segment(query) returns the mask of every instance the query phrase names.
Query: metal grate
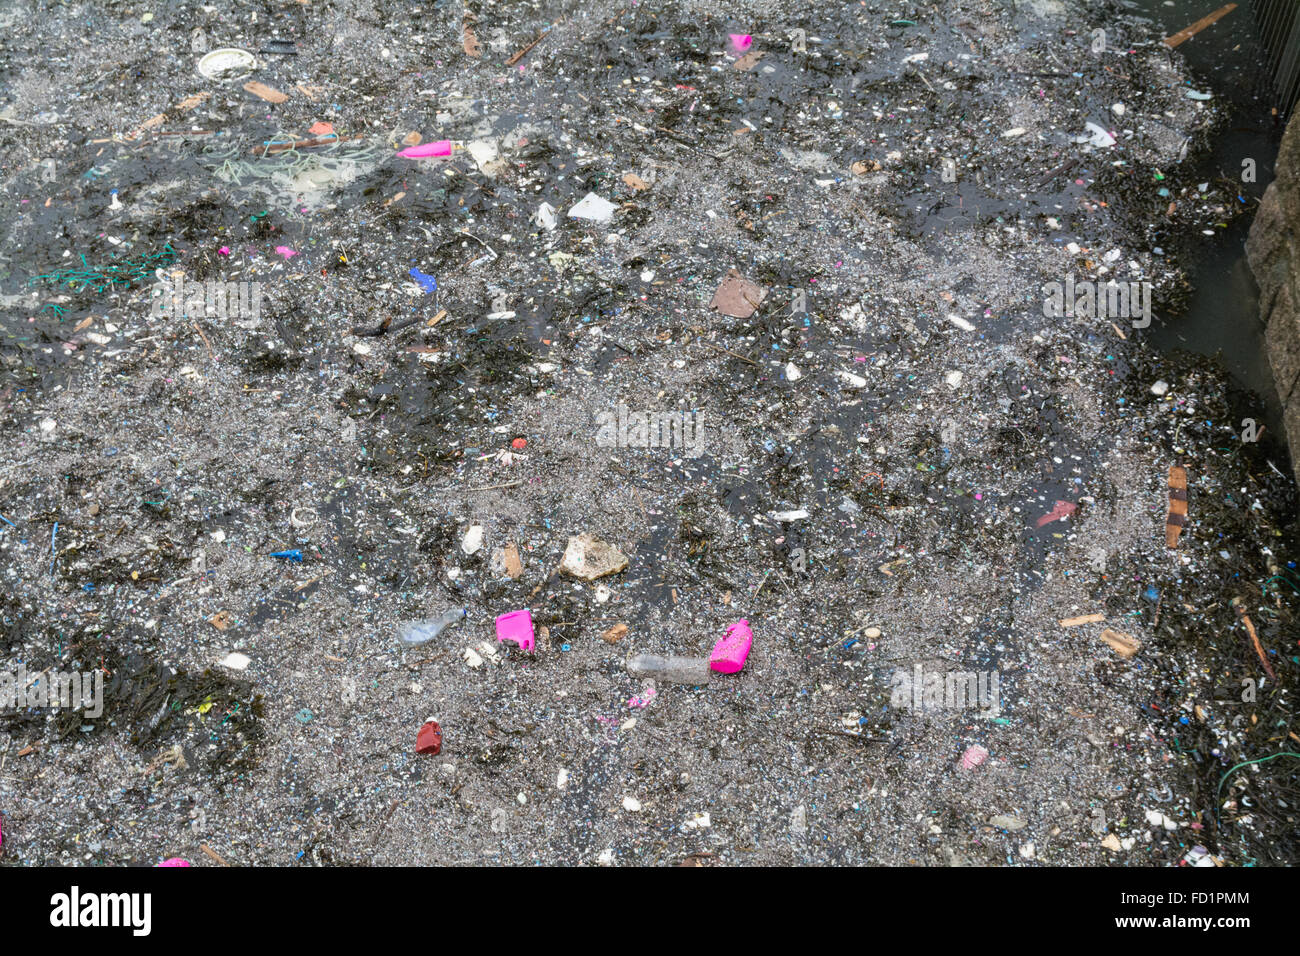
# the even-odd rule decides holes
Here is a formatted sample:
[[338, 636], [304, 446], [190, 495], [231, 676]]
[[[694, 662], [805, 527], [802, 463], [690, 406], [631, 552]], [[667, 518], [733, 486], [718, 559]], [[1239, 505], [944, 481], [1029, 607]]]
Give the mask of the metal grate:
[[1264, 66], [1272, 82], [1276, 108], [1284, 119], [1290, 114], [1300, 93], [1300, 19], [1297, 15], [1300, 5], [1296, 0], [1252, 0], [1251, 7], [1265, 59]]

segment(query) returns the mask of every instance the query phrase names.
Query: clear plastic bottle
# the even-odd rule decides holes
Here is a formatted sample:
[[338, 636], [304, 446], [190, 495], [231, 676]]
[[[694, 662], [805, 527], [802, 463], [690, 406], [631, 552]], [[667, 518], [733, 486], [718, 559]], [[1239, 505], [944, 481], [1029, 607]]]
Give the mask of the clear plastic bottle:
[[409, 645], [420, 645], [432, 640], [438, 636], [448, 627], [457, 623], [467, 616], [467, 609], [451, 609], [436, 618], [414, 622], [403, 625], [399, 633], [400, 640]]
[[637, 677], [653, 678], [660, 681], [690, 685], [701, 685], [709, 683], [713, 674], [708, 659], [673, 656], [667, 657], [645, 654], [639, 654], [628, 658], [626, 666], [630, 674]]

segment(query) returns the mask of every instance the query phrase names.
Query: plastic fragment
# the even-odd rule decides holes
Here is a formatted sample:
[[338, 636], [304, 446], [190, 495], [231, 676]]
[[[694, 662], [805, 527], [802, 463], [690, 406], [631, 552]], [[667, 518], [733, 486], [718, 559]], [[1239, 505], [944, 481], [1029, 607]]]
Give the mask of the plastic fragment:
[[399, 637], [403, 643], [415, 646], [424, 644], [438, 637], [443, 631], [465, 619], [467, 615], [467, 610], [463, 608], [449, 610], [435, 618], [404, 624], [399, 631]]
[[646, 654], [638, 654], [628, 659], [626, 666], [630, 675], [637, 677], [646, 677], [678, 684], [695, 685], [709, 684], [713, 676], [708, 659], [674, 656], [668, 657]]
[[442, 744], [442, 732], [439, 724], [434, 719], [428, 719], [422, 726], [417, 736], [416, 747], [417, 754], [426, 755], [436, 755], [440, 753]]
[[611, 220], [618, 207], [591, 191], [568, 211], [568, 217], [606, 223]]
[[398, 152], [399, 156], [410, 159], [438, 157], [444, 157], [452, 155], [452, 144], [450, 140], [440, 140], [409, 147]]
[[747, 620], [741, 619], [729, 627], [725, 635], [716, 642], [710, 657], [710, 667], [715, 671], [728, 674], [736, 673], [742, 670], [752, 646], [753, 636]]
[[497, 642], [509, 642], [517, 644], [521, 649], [529, 653], [533, 653], [535, 648], [535, 632], [530, 610], [524, 609], [497, 616], [496, 621]]

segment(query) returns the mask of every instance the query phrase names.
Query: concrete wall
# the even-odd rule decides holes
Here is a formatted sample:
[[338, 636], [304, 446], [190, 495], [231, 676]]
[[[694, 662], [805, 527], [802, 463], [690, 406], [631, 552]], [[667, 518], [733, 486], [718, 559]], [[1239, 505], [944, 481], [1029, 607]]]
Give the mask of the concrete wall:
[[1247, 258], [1260, 288], [1260, 310], [1266, 325], [1265, 342], [1284, 413], [1284, 423], [1297, 476], [1300, 482], [1300, 111], [1296, 111], [1285, 132], [1276, 164], [1276, 178], [1267, 189], [1246, 243]]

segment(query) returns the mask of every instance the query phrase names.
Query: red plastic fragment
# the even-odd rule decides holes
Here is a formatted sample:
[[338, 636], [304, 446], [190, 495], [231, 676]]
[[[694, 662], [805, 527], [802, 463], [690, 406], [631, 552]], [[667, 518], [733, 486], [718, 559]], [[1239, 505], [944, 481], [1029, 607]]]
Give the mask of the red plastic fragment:
[[1047, 524], [1067, 517], [1077, 510], [1077, 504], [1062, 500], [1057, 500], [1052, 510], [1046, 515], [1037, 520], [1037, 526], [1041, 527]]
[[439, 724], [435, 721], [427, 721], [422, 727], [417, 737], [416, 748], [417, 754], [423, 754], [436, 755], [440, 753], [442, 741], [442, 734]]

